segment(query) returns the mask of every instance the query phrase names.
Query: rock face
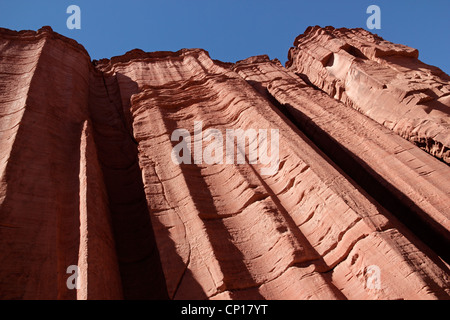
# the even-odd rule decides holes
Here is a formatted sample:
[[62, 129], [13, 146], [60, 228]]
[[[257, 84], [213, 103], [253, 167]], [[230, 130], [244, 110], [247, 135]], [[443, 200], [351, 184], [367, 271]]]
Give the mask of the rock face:
[[289, 53], [288, 68], [301, 76], [306, 77], [312, 83], [336, 99], [342, 101], [345, 105], [356, 109], [365, 115], [397, 133], [446, 163], [450, 163], [450, 120], [449, 116], [450, 94], [450, 77], [438, 68], [427, 65], [418, 60], [418, 50], [409, 47], [389, 42], [363, 29], [335, 29], [331, 27], [321, 28], [316, 26], [308, 28], [305, 33], [297, 37]]
[[[363, 30], [308, 28], [290, 50], [287, 68], [263, 55], [232, 64], [214, 60], [202, 49], [147, 53], [136, 49], [124, 55], [92, 63], [86, 51], [74, 41], [58, 35], [47, 27], [35, 32], [0, 29], [0, 247], [0, 299], [414, 299], [450, 299], [449, 263], [450, 193], [449, 140], [449, 77], [437, 68], [421, 64], [414, 49], [389, 43]], [[78, 265], [79, 290], [70, 290], [68, 266]], [[173, 160], [184, 136], [186, 142], [182, 154], [183, 162]]]

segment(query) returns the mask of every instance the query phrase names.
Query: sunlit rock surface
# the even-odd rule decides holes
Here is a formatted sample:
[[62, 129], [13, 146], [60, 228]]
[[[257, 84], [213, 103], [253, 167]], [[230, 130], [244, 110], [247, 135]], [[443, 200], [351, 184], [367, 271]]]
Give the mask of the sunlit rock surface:
[[[294, 42], [286, 68], [265, 56], [252, 57], [232, 64], [214, 60], [202, 49], [147, 53], [137, 49], [109, 60], [92, 61], [82, 46], [46, 27], [36, 32], [0, 30], [0, 299], [449, 299], [450, 189], [449, 148], [449, 77], [437, 68], [420, 63], [415, 49], [389, 43], [361, 29], [310, 28]], [[227, 129], [245, 133], [276, 130], [279, 138], [276, 170], [268, 174], [261, 153], [252, 153], [261, 140], [245, 140], [243, 163], [226, 159]], [[190, 135], [189, 164], [173, 161], [173, 132], [184, 128]], [[207, 155], [222, 136], [223, 161], [199, 161], [197, 151]], [[67, 267], [79, 266], [79, 290], [69, 290]]]

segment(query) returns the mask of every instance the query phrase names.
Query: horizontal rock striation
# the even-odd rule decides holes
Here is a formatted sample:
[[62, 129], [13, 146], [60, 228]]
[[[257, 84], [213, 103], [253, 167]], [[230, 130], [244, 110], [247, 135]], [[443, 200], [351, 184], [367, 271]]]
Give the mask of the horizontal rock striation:
[[[444, 130], [448, 112], [435, 103], [447, 105], [444, 80], [446, 75], [427, 65], [433, 77], [416, 81], [432, 99], [412, 102], [420, 92], [408, 91], [413, 99], [392, 103], [387, 111], [350, 92], [369, 90], [374, 98], [379, 94], [370, 76], [345, 79], [345, 68], [337, 64], [331, 76], [315, 65], [325, 59], [341, 61], [340, 50], [367, 57], [349, 58], [349, 65], [362, 63], [367, 73], [378, 75], [379, 68], [392, 68], [392, 73], [383, 73], [388, 99], [396, 92], [396, 81], [410, 73], [391, 65], [402, 65], [401, 55], [409, 63], [420, 64], [415, 50], [390, 43], [356, 45], [354, 39], [376, 37], [361, 30], [308, 29], [291, 50], [288, 69], [266, 56], [253, 57], [233, 64], [212, 60], [204, 49], [146, 53], [137, 49], [118, 57], [91, 62], [88, 53], [74, 41], [54, 33], [48, 27], [35, 32], [0, 29], [0, 171], [0, 299], [446, 299], [450, 299], [449, 262], [450, 169], [446, 163], [449, 134]], [[78, 265], [80, 288], [74, 291], [67, 287], [69, 265]], [[188, 141], [183, 153], [184, 162], [174, 161], [174, 151], [181, 140], [173, 134], [180, 131]], [[416, 143], [437, 130], [427, 154]], [[268, 170], [267, 158], [278, 150], [274, 171]], [[423, 103], [431, 110], [426, 118], [418, 110], [424, 110]], [[333, 34], [333, 41], [320, 40], [328, 34]], [[260, 150], [265, 143], [269, 145], [267, 154]], [[342, 88], [338, 97], [332, 86]], [[278, 145], [268, 142], [278, 136]], [[228, 130], [239, 130], [234, 138]], [[406, 132], [405, 122], [414, 126]], [[210, 154], [218, 161], [208, 161]]]

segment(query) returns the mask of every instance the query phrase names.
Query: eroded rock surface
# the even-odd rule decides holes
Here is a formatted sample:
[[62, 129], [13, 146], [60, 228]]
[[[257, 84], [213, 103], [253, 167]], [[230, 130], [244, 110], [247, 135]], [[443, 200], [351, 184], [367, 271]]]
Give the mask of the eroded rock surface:
[[[419, 65], [416, 50], [382, 42], [358, 44], [355, 39], [376, 37], [360, 30], [308, 29], [290, 52], [289, 69], [263, 55], [232, 64], [213, 60], [201, 49], [148, 53], [138, 50], [93, 64], [85, 50], [73, 41], [44, 28], [35, 33], [0, 30], [0, 173], [0, 299], [135, 299], [450, 299], [449, 263], [450, 168], [441, 159], [448, 162], [448, 109], [447, 93], [448, 76], [427, 65], [414, 85], [405, 80], [411, 72], [391, 65], [403, 66], [399, 55], [410, 65]], [[250, 131], [275, 130], [279, 136], [277, 170], [265, 175], [264, 153], [252, 158], [251, 150], [259, 146]], [[232, 128], [251, 137], [232, 150], [244, 156], [239, 164], [237, 154], [229, 164], [223, 140], [223, 161], [199, 161], [198, 154], [206, 155]], [[176, 129], [185, 129], [190, 138], [189, 164], [173, 161], [173, 149], [181, 140], [172, 138]], [[71, 265], [79, 265], [81, 290], [68, 290], [66, 268]], [[387, 111], [351, 92], [365, 90], [390, 106]], [[401, 136], [416, 142], [425, 137], [433, 141], [425, 151]], [[364, 77], [350, 77], [355, 71], [365, 70]], [[340, 56], [342, 50], [351, 55], [347, 60]], [[394, 71], [377, 73], [380, 66]], [[334, 41], [320, 40], [332, 33]], [[432, 111], [423, 115], [424, 103]], [[326, 60], [323, 70], [315, 65]], [[400, 100], [400, 90], [409, 90]], [[408, 132], [402, 122], [412, 126]], [[424, 94], [431, 98], [416, 100]], [[414, 89], [405, 89], [403, 82]]]
[[402, 45], [389, 42], [376, 35], [362, 29], [336, 29], [332, 27], [321, 28], [317, 26], [311, 27], [295, 39], [294, 46], [289, 52], [289, 60], [286, 65], [290, 70], [304, 77], [331, 96], [358, 110], [365, 115], [397, 133], [446, 163], [450, 163], [450, 120], [449, 116], [450, 98], [450, 77], [437, 67], [425, 64], [418, 59], [418, 50]]

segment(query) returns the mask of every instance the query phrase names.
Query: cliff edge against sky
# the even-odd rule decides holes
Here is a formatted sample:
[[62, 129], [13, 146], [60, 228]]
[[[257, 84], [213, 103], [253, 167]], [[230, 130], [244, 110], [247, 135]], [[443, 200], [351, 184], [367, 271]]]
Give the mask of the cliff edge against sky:
[[[263, 55], [230, 64], [214, 60], [202, 49], [146, 53], [137, 49], [118, 57], [93, 62], [83, 46], [44, 27], [37, 32], [0, 29], [0, 299], [441, 299], [449, 299], [450, 223], [450, 77], [437, 68], [420, 62], [417, 50], [384, 40], [364, 30], [311, 27], [296, 38], [285, 67]], [[232, 142], [239, 161], [197, 161], [197, 150], [203, 155], [211, 151], [211, 141], [221, 141], [225, 155], [227, 132], [231, 129], [250, 134], [241, 149]], [[261, 138], [265, 130], [278, 137], [276, 170], [267, 175], [261, 151], [251, 162], [252, 138], [267, 144], [268, 136]], [[189, 132], [189, 161], [178, 163], [174, 158], [174, 132]], [[68, 285], [68, 266], [78, 266], [79, 290], [72, 290]]]

